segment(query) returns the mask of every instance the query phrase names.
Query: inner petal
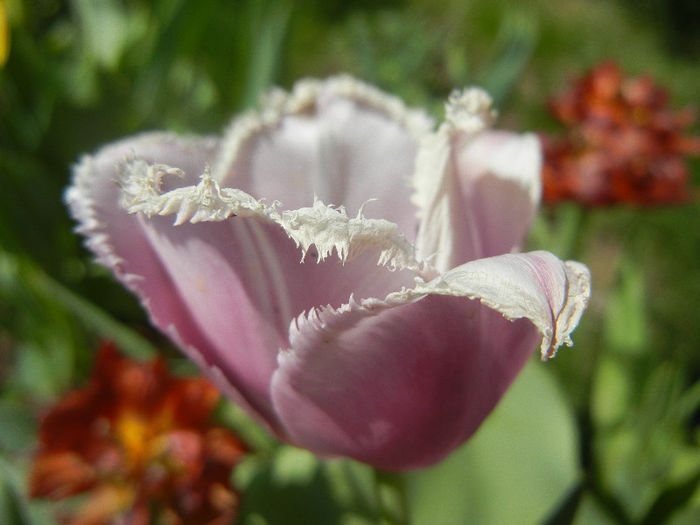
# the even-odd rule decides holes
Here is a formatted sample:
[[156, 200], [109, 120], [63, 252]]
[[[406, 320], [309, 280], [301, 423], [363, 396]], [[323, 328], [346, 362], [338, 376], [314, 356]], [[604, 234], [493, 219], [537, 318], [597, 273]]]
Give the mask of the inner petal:
[[455, 209], [455, 219], [465, 226], [465, 231], [479, 232], [471, 235], [471, 246], [456, 238], [454, 266], [470, 260], [507, 253], [520, 247], [535, 215], [541, 191], [540, 175], [541, 167], [539, 142], [534, 135], [521, 135], [500, 131], [487, 131], [475, 137], [469, 137], [462, 133], [453, 138], [453, 161], [455, 165], [455, 199], [462, 201], [455, 204], [455, 208], [461, 204], [461, 210]]
[[350, 215], [355, 215], [368, 200], [375, 199], [379, 202], [366, 207], [366, 215], [371, 218], [383, 218], [394, 222], [408, 239], [414, 239], [416, 209], [410, 200], [410, 178], [413, 172], [418, 141], [401, 122], [359, 101], [326, 92], [315, 104], [311, 112], [284, 115], [276, 126], [262, 127], [248, 138], [231, 165], [224, 174], [217, 177], [221, 185], [242, 189], [257, 198], [264, 198], [269, 202], [279, 200], [285, 209], [294, 209], [312, 205], [315, 196], [327, 203], [345, 207]]

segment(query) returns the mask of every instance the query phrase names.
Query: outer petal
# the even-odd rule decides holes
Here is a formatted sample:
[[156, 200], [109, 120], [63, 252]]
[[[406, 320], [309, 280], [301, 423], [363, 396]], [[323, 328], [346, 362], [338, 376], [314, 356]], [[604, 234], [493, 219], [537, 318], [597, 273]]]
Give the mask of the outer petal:
[[[264, 424], [274, 426], [276, 418], [270, 412], [233, 386], [206, 354], [210, 352], [211, 342], [193, 317], [162, 259], [162, 255], [152, 243], [152, 234], [144, 226], [140, 216], [127, 214], [119, 205], [121, 198], [118, 182], [122, 175], [122, 167], [125, 161], [136, 158], [149, 162], [173, 161], [190, 173], [201, 173], [206, 161], [214, 156], [218, 148], [218, 141], [204, 138], [180, 138], [174, 135], [162, 133], [149, 133], [107, 146], [92, 156], [85, 156], [75, 168], [73, 182], [65, 196], [73, 217], [78, 223], [77, 230], [87, 237], [86, 245], [95, 253], [98, 261], [113, 271], [116, 277], [139, 297], [155, 325], [172, 337], [178, 344], [217, 384], [227, 395], [246, 408]], [[170, 186], [171, 179], [163, 181], [164, 188]], [[191, 243], [187, 248], [196, 249]], [[179, 183], [188, 183], [186, 178]]]
[[431, 282], [387, 296], [386, 300], [349, 304], [337, 310], [324, 310], [299, 320], [291, 335], [292, 349], [280, 355], [280, 367], [273, 379], [273, 398], [278, 413], [292, 441], [318, 453], [349, 456], [385, 469], [404, 469], [426, 466], [438, 460], [469, 437], [485, 418], [535, 348], [539, 330], [548, 357], [576, 325], [589, 296], [589, 276], [587, 270], [574, 263], [563, 263], [545, 251], [530, 254], [508, 255], [465, 264]]
[[537, 209], [541, 191], [540, 173], [541, 157], [539, 142], [535, 136], [483, 130], [491, 121], [490, 98], [481, 90], [468, 90], [463, 93], [453, 94], [447, 108], [447, 122], [434, 134], [424, 139], [418, 156], [414, 200], [419, 207], [422, 220], [417, 241], [417, 249], [420, 257], [433, 257], [433, 263], [441, 272], [467, 261], [510, 252], [520, 246]]
[[312, 205], [315, 194], [322, 201], [347, 208], [354, 215], [370, 198], [380, 201], [367, 207], [368, 216], [380, 217], [399, 225], [400, 231], [410, 239], [415, 235], [416, 210], [410, 201], [410, 178], [413, 173], [418, 137], [428, 131], [432, 123], [423, 111], [407, 109], [400, 100], [347, 76], [339, 76], [323, 81], [308, 80], [297, 83], [291, 95], [277, 90], [263, 100], [262, 109], [235, 120], [223, 140], [222, 156], [214, 168], [213, 178], [223, 185], [241, 189], [257, 198], [281, 201], [288, 210]]

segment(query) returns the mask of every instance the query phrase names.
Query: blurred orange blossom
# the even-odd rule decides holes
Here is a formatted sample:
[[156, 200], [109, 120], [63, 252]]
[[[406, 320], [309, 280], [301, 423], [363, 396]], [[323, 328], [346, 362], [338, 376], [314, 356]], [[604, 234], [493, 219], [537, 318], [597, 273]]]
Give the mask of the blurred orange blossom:
[[143, 525], [157, 521], [162, 524], [219, 525], [230, 523], [236, 512], [239, 497], [229, 484], [231, 470], [242, 457], [246, 449], [229, 430], [212, 425], [210, 418], [219, 398], [219, 392], [203, 378], [178, 378], [170, 375], [162, 360], [139, 362], [121, 357], [111, 343], [102, 343], [93, 375], [86, 387], [68, 394], [50, 409], [40, 425], [39, 446], [30, 476], [30, 494], [34, 497], [60, 499], [83, 493], [88, 495], [76, 513], [63, 515], [63, 521], [72, 525], [108, 525], [112, 524]]
[[688, 185], [689, 174], [683, 156], [700, 153], [700, 138], [684, 136], [684, 130], [694, 122], [696, 115], [688, 108], [676, 113], [668, 109], [668, 93], [655, 84], [650, 75], [626, 79], [614, 62], [605, 62], [598, 65], [567, 89], [550, 101], [550, 109], [555, 118], [566, 127], [564, 133], [559, 137], [543, 136], [545, 159], [543, 170], [544, 200], [551, 203], [569, 199], [590, 206], [602, 206], [623, 203], [641, 205], [682, 203], [689, 198]]

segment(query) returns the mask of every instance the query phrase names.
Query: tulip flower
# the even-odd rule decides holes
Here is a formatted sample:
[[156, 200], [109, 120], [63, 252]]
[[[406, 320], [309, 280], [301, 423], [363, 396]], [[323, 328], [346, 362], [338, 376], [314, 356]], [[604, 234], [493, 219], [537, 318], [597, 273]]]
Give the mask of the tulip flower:
[[408, 108], [398, 99], [342, 75], [325, 81], [303, 80], [289, 93], [274, 91], [261, 102], [261, 109], [236, 118], [221, 138], [179, 136], [167, 133], [148, 133], [108, 145], [77, 165], [66, 199], [90, 250], [140, 299], [154, 323], [191, 357], [220, 389], [280, 439], [325, 457], [348, 456], [383, 469], [401, 470], [431, 465], [462, 443], [479, 427], [540, 342], [542, 356], [549, 359], [570, 336], [587, 304], [590, 288], [589, 270], [577, 262], [564, 262], [547, 252], [517, 253], [539, 204], [541, 156], [537, 137], [490, 130], [494, 114], [488, 94], [476, 88], [453, 93], [448, 102], [446, 121], [436, 129], [423, 111]]

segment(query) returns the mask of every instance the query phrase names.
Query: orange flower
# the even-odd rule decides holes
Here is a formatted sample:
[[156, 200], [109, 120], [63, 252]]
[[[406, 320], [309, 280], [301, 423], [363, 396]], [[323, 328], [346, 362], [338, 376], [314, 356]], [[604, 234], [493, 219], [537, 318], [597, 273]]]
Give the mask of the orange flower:
[[626, 203], [643, 205], [677, 203], [688, 199], [688, 171], [682, 156], [700, 153], [700, 139], [685, 137], [682, 132], [696, 120], [693, 112], [688, 109], [676, 113], [667, 108], [668, 96], [664, 90], [655, 85], [651, 77], [623, 78], [618, 66], [609, 61], [597, 66], [572, 86], [550, 102], [550, 108], [556, 119], [567, 127], [561, 138], [542, 137], [545, 156], [543, 175], [545, 201], [552, 203], [563, 200], [574, 200], [586, 205], [596, 206]]
[[39, 433], [39, 447], [30, 477], [30, 494], [34, 497], [60, 499], [83, 493], [90, 494], [76, 513], [65, 517], [64, 521], [72, 525], [146, 525], [155, 521], [169, 525], [221, 525], [232, 522], [238, 503], [238, 496], [229, 485], [231, 469], [244, 455], [244, 447], [230, 431], [210, 424], [210, 416], [219, 399], [219, 392], [202, 378], [183, 379], [170, 376], [161, 359], [147, 364], [120, 357], [112, 344], [102, 344], [93, 376], [83, 389], [70, 393], [51, 408], [42, 421]]

